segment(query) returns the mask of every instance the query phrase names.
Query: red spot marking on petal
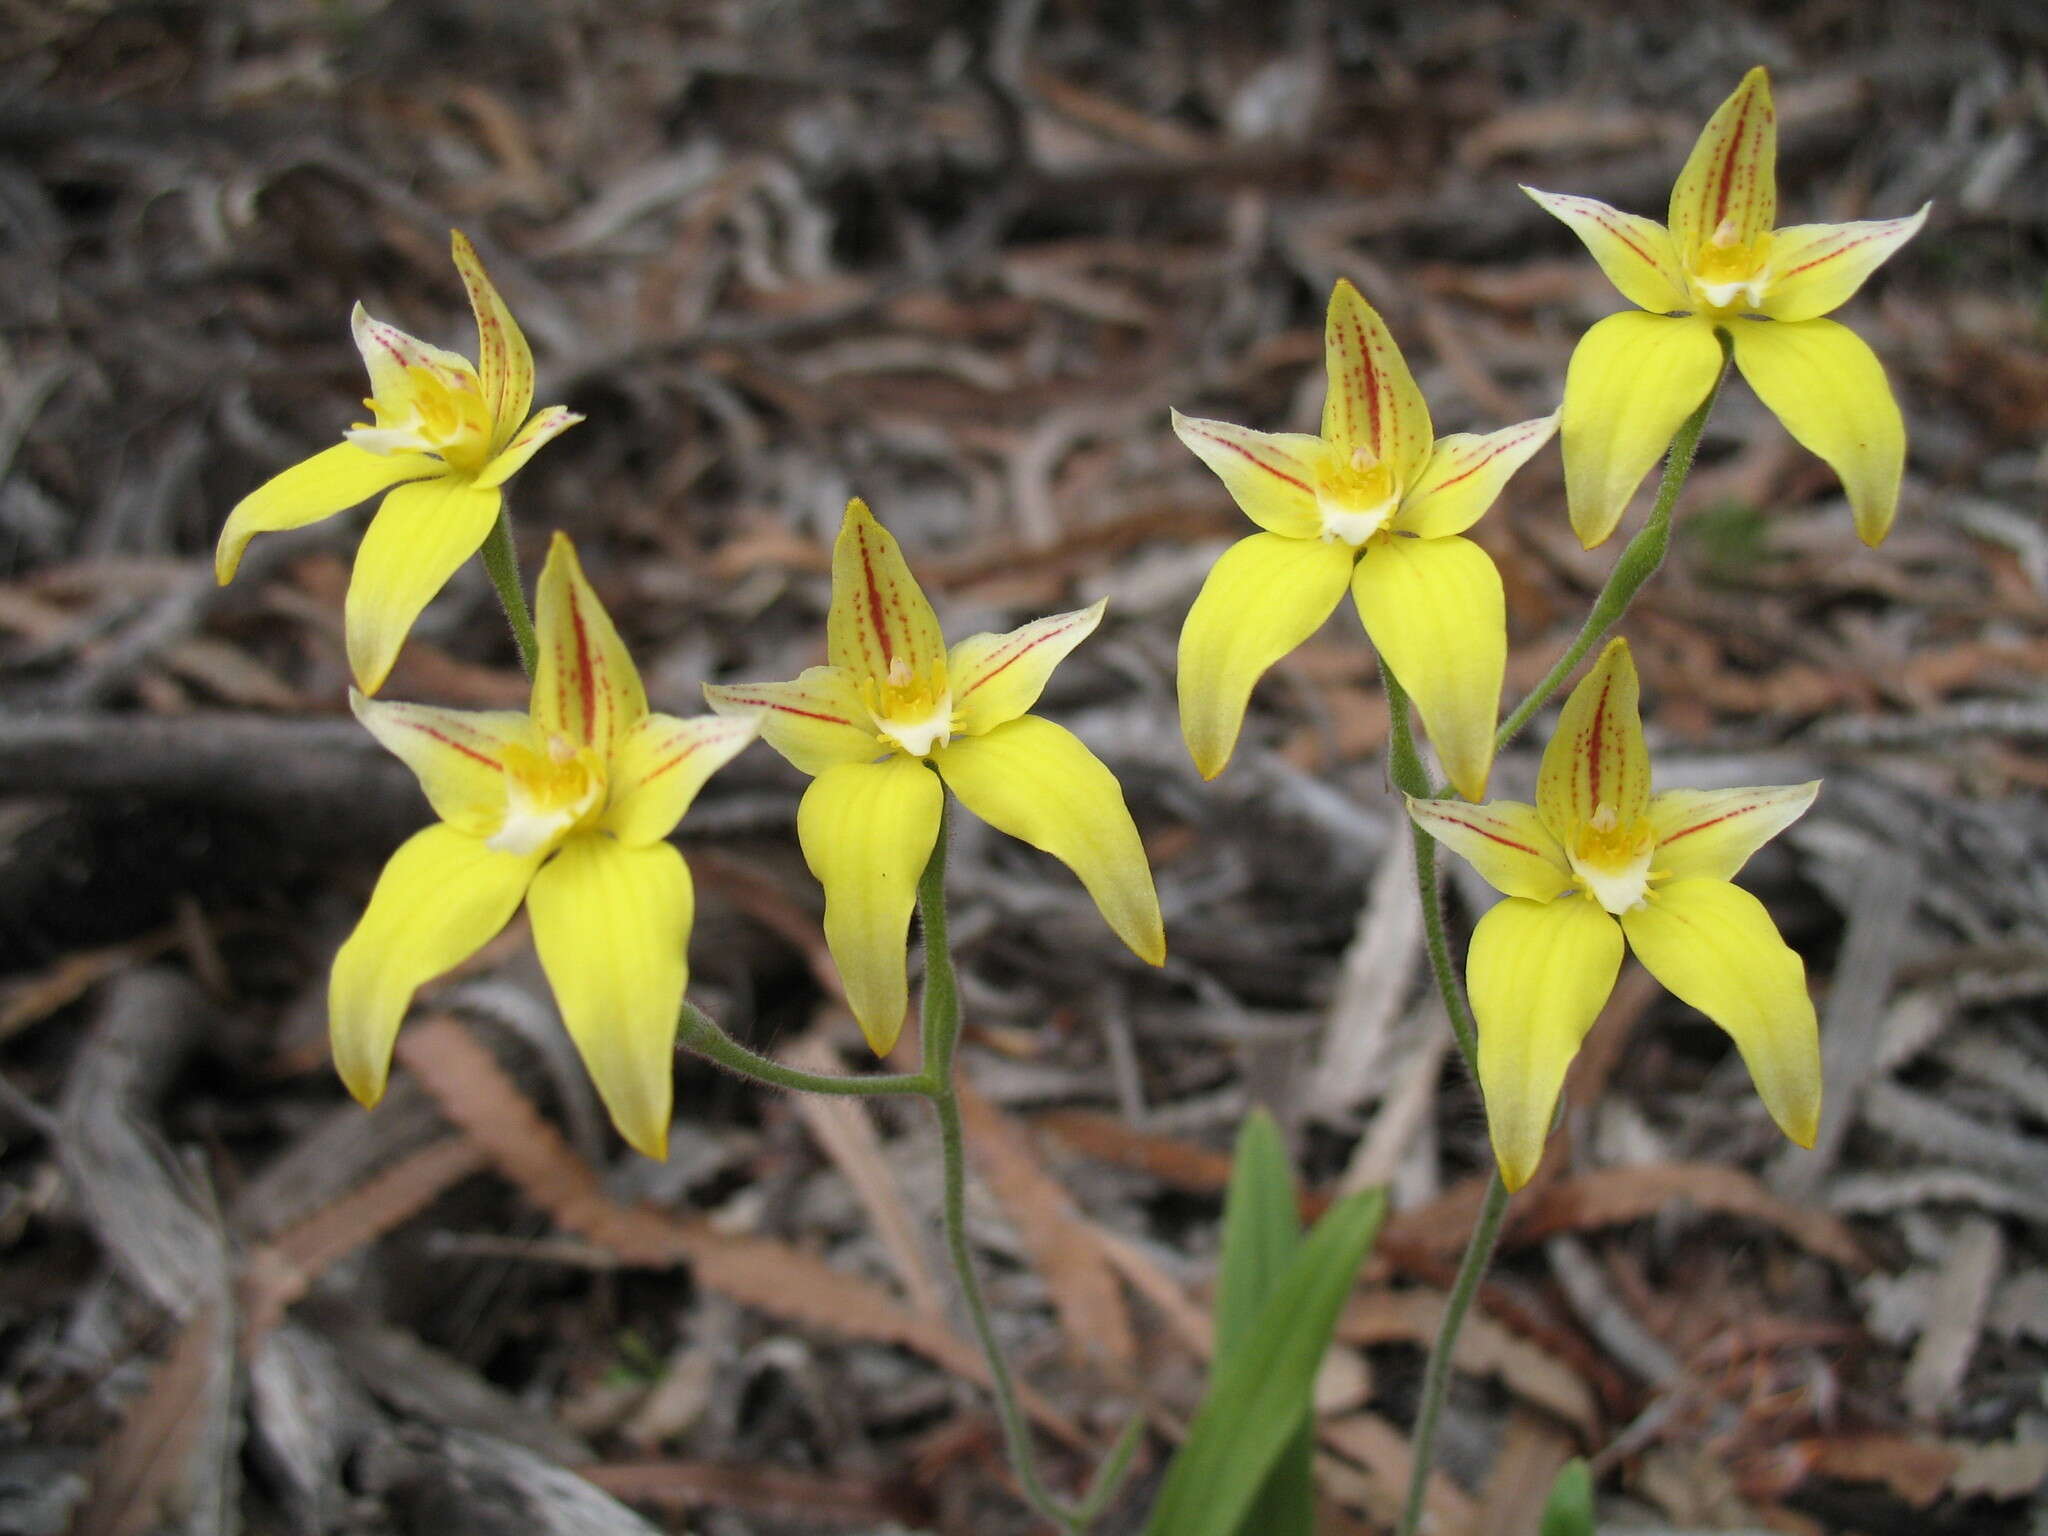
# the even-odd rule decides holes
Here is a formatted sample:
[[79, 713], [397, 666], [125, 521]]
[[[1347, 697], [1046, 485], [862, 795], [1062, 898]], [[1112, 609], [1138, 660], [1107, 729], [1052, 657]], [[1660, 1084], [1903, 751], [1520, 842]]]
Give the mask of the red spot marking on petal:
[[1313, 488], [1306, 482], [1289, 474], [1260, 458], [1248, 448], [1234, 441], [1208, 433], [1199, 433], [1203, 438], [1244, 458], [1259, 468], [1308, 495], [1314, 496]]
[[593, 654], [586, 622], [580, 607], [580, 598], [573, 583], [570, 587], [570, 614], [577, 650], [577, 675], [581, 683], [581, 709], [584, 743], [588, 745], [596, 742], [595, 730], [598, 686], [601, 664]]
[[1778, 281], [1795, 276], [1831, 261], [1863, 245], [1884, 237], [1896, 224], [1888, 224], [1884, 231], [1864, 235], [1831, 248], [1820, 248], [1809, 259], [1779, 275]]
[[731, 695], [732, 702], [742, 705], [767, 709], [833, 724], [852, 726], [854, 722], [844, 717], [817, 711], [802, 709], [790, 704], [765, 698], [735, 695]]
[[640, 782], [644, 785], [652, 782], [665, 774], [684, 761], [705, 744], [699, 740], [691, 743], [643, 776]]
[[1049, 631], [1019, 643], [1016, 649], [998, 664], [982, 672], [960, 692], [959, 698], [963, 699], [1041, 645], [1068, 632], [1075, 626], [1071, 623], [1054, 630]]
[[1588, 217], [1613, 236], [1646, 264], [1655, 267], [1660, 267], [1660, 263], [1650, 252], [1637, 243], [1624, 226], [1609, 218], [1605, 210], [1587, 207], [1585, 211]]
[[1441, 813], [1436, 813], [1438, 818], [1453, 825], [1462, 827], [1498, 844], [1541, 858], [1542, 854], [1538, 849], [1476, 823]]
[[442, 730], [417, 720], [405, 720], [401, 723], [456, 751], [499, 772], [503, 772], [503, 765], [495, 759], [457, 740]]
[[1761, 803], [1751, 803], [1674, 832], [1662, 839], [1661, 845], [1666, 846], [1682, 838], [1758, 809]]
[[1600, 803], [1601, 757], [1604, 747], [1608, 706], [1612, 684], [1608, 683], [1603, 686], [1588, 733], [1590, 749], [1586, 754], [1588, 782], [1589, 806], [1596, 809]]
[[1458, 484], [1475, 474], [1502, 454], [1520, 445], [1536, 434], [1532, 431], [1524, 433], [1495, 446], [1456, 475], [1438, 485], [1435, 490], [1440, 492]]
[[883, 593], [880, 589], [873, 555], [868, 546], [866, 529], [862, 528], [857, 533], [867, 595], [869, 617], [885, 671], [894, 661], [890, 637], [887, 631]]

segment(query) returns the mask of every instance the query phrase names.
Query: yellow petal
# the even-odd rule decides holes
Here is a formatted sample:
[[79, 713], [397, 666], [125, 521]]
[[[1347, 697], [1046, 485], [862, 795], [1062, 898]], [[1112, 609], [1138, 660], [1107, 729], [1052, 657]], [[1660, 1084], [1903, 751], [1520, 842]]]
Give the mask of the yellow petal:
[[1706, 124], [1674, 186], [1667, 221], [1681, 259], [1690, 264], [1707, 244], [1721, 235], [1723, 244], [1749, 244], [1772, 230], [1776, 220], [1776, 129], [1774, 108], [1766, 70], [1754, 67]]
[[501, 485], [524, 466], [539, 449], [568, 428], [582, 421], [584, 417], [561, 406], [551, 406], [536, 413], [506, 442], [496, 456], [487, 462], [477, 477], [477, 484], [486, 487]]
[[1160, 911], [1147, 857], [1115, 776], [1078, 738], [1058, 724], [1034, 715], [1013, 720], [982, 736], [958, 739], [934, 755], [934, 765], [966, 808], [992, 826], [1059, 859], [1078, 876], [1112, 930], [1141, 958], [1156, 966], [1164, 962], [1165, 944]]
[[966, 638], [952, 648], [947, 662], [958, 732], [974, 737], [1026, 713], [1037, 701], [1053, 669], [1097, 628], [1106, 606], [1106, 598], [1082, 610], [1053, 615], [1004, 634], [984, 633]]
[[414, 772], [436, 815], [455, 828], [480, 839], [496, 835], [505, 817], [508, 802], [503, 759], [505, 748], [516, 745], [533, 751], [541, 749], [540, 735], [529, 715], [518, 711], [464, 711], [417, 704], [375, 701], [352, 689], [349, 702], [357, 718], [380, 742]]
[[1671, 231], [1650, 218], [1625, 213], [1593, 198], [1549, 193], [1525, 186], [1521, 190], [1575, 232], [1617, 289], [1640, 308], [1657, 314], [1691, 307]]
[[686, 719], [651, 713], [617, 743], [608, 770], [610, 801], [600, 826], [628, 846], [640, 846], [664, 839], [674, 828], [711, 774], [743, 750], [755, 737], [759, 726], [754, 718], [695, 717]]
[[1351, 548], [1339, 542], [1257, 533], [1235, 544], [1213, 567], [1188, 614], [1178, 644], [1178, 692], [1182, 733], [1200, 774], [1212, 779], [1226, 767], [1236, 744], [1252, 687], [1269, 667], [1312, 635], [1327, 618], [1345, 589], [1355, 555]]
[[672, 1097], [674, 1043], [687, 977], [687, 949], [694, 911], [692, 882], [680, 853], [665, 842], [637, 848], [588, 834], [571, 837], [533, 879], [528, 905], [537, 949], [561, 1016], [616, 1127], [629, 1144], [651, 1159], [666, 1159]]
[[899, 754], [877, 763], [840, 764], [821, 773], [806, 791], [799, 808], [798, 832], [807, 863], [825, 890], [825, 934], [858, 1024], [877, 1055], [885, 1055], [897, 1041], [907, 1006], [905, 955], [909, 918], [915, 906], [917, 886], [936, 839], [945, 794], [938, 778], [923, 762]]
[[707, 702], [718, 715], [756, 720], [763, 739], [801, 771], [815, 776], [838, 764], [871, 762], [887, 749], [849, 675], [838, 667], [816, 666], [787, 682], [703, 686]]
[[1339, 279], [1332, 293], [1326, 320], [1326, 361], [1328, 385], [1321, 436], [1343, 455], [1361, 446], [1392, 469], [1396, 486], [1412, 484], [1426, 464], [1434, 435], [1428, 409], [1401, 352], [1380, 316], [1347, 279]]
[[1553, 436], [1559, 419], [1555, 412], [1546, 417], [1525, 421], [1490, 434], [1453, 434], [1437, 441], [1421, 478], [1406, 494], [1392, 522], [1396, 530], [1430, 540], [1462, 533], [1490, 508], [1511, 476]]
[[875, 520], [864, 501], [857, 498], [850, 501], [834, 548], [831, 603], [828, 615], [828, 661], [858, 679], [888, 680], [894, 670], [905, 680], [930, 676], [945, 660], [945, 646], [936, 616], [903, 557], [896, 539]]
[[1507, 896], [1550, 902], [1571, 886], [1573, 877], [1562, 851], [1533, 806], [1509, 800], [1472, 805], [1458, 800], [1407, 798], [1407, 809], [1414, 823], [1468, 862], [1493, 886]]
[[1638, 677], [1625, 639], [1610, 640], [1596, 663], [1569, 696], [1540, 764], [1536, 804], [1543, 821], [1562, 845], [1570, 849], [1578, 832], [1590, 825], [1627, 828], [1648, 814], [1650, 760], [1640, 721]]
[[1763, 311], [1775, 320], [1794, 322], [1823, 316], [1847, 301], [1878, 266], [1921, 229], [1931, 209], [1931, 202], [1909, 217], [1894, 220], [1791, 226], [1775, 231], [1770, 252], [1770, 280], [1763, 297]]
[[1484, 549], [1461, 537], [1429, 539], [1393, 537], [1370, 540], [1352, 576], [1352, 591], [1365, 630], [1388, 667], [1413, 700], [1448, 778], [1464, 797], [1483, 800], [1490, 771], [1506, 653], [1504, 595], [1498, 571]]
[[297, 528], [331, 516], [401, 482], [446, 474], [446, 465], [433, 456], [417, 453], [377, 455], [345, 441], [281, 472], [249, 494], [232, 510], [218, 541], [215, 560], [217, 581], [223, 586], [233, 579], [248, 542], [256, 533]]
[[388, 495], [373, 518], [359, 548], [345, 604], [346, 649], [357, 684], [367, 694], [373, 694], [383, 685], [416, 618], [458, 569], [481, 546], [499, 512], [503, 495], [496, 489], [480, 489], [464, 478], [445, 475], [430, 481], [400, 485]]
[[1711, 325], [1698, 317], [1668, 317], [1627, 311], [1598, 321], [1580, 340], [1570, 361], [1559, 422], [1569, 511], [1574, 530], [1585, 547], [1592, 548], [1610, 536], [1647, 471], [1664, 456], [1679, 425], [1704, 400], [1722, 365], [1721, 349]]
[[372, 318], [361, 303], [356, 303], [351, 312], [351, 332], [369, 375], [373, 396], [390, 406], [411, 399], [415, 386], [407, 376], [407, 369], [420, 368], [439, 377], [451, 387], [459, 388], [476, 380], [475, 370], [469, 359], [416, 338], [392, 325]]
[[478, 366], [482, 395], [493, 421], [492, 452], [502, 451], [528, 415], [533, 393], [534, 371], [530, 348], [521, 330], [489, 278], [471, 242], [460, 231], [451, 231], [452, 255], [470, 299], [479, 333]]
[[1648, 808], [1657, 843], [1652, 871], [1668, 879], [1704, 878], [1728, 881], [1758, 848], [1796, 820], [1809, 808], [1820, 786], [1818, 780], [1796, 785], [1711, 790], [1675, 789], [1654, 795]]
[[1540, 1161], [1567, 1069], [1612, 991], [1624, 949], [1620, 926], [1595, 904], [1576, 895], [1545, 903], [1509, 897], [1491, 908], [1476, 924], [1468, 957], [1467, 983], [1478, 1034], [1478, 1069], [1492, 1142], [1505, 1184], [1512, 1192], [1527, 1183]]
[[1638, 959], [1673, 995], [1711, 1018], [1734, 1038], [1765, 1106], [1784, 1133], [1799, 1145], [1811, 1147], [1817, 1134], [1821, 1102], [1821, 1065], [1816, 1018], [1799, 956], [1785, 945], [1763, 904], [1747, 892], [1720, 879], [1688, 879], [1653, 888], [1645, 904], [1624, 915], [1620, 922]]
[[571, 541], [559, 531], [554, 534], [537, 589], [535, 621], [539, 650], [532, 697], [533, 716], [544, 731], [563, 735], [608, 757], [618, 741], [647, 717], [647, 703], [639, 673], [607, 613], [585, 577]]
[[1879, 360], [1856, 334], [1832, 320], [1815, 319], [1792, 323], [1740, 320], [1729, 322], [1737, 365], [1754, 390], [1798, 442], [1830, 465], [1842, 480], [1862, 540], [1873, 547], [1884, 539], [1895, 515], [1905, 453], [1905, 432], [1900, 412]]
[[399, 848], [384, 868], [364, 915], [335, 958], [329, 989], [330, 1034], [337, 1069], [350, 1092], [366, 1106], [375, 1106], [384, 1090], [394, 1038], [417, 987], [463, 962], [497, 934], [516, 911], [542, 856], [502, 853], [450, 826], [436, 825], [420, 831]]
[[1327, 452], [1323, 439], [1309, 434], [1259, 432], [1219, 421], [1187, 417], [1175, 410], [1171, 414], [1172, 427], [1179, 439], [1218, 475], [1240, 509], [1264, 530], [1294, 538], [1313, 537], [1322, 531], [1316, 491], [1319, 464]]

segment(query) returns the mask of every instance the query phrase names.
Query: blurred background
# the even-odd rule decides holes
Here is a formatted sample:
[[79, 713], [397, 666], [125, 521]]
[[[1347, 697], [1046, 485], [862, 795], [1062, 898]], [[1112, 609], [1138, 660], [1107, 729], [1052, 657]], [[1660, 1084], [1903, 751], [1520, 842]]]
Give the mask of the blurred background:
[[[1778, 90], [1782, 222], [1934, 214], [1842, 314], [1885, 360], [1912, 440], [1898, 526], [1878, 551], [1858, 544], [1837, 482], [1735, 382], [1710, 425], [1666, 566], [1628, 619], [1662, 785], [1828, 781], [1818, 808], [1744, 874], [1806, 958], [1824, 1018], [1830, 1108], [1816, 1152], [1784, 1146], [1723, 1036], [1630, 971], [1579, 1064], [1541, 1182], [1519, 1200], [1448, 1414], [1438, 1530], [1521, 1533], [1564, 1456], [1591, 1455], [1616, 1529], [2040, 1533], [2048, 1447], [2048, 902], [2048, 528], [2048, 20], [2036, 4], [1687, 6], [1062, 3], [10, 3], [0, 10], [0, 1530], [808, 1532], [1026, 1530], [931, 1239], [937, 1164], [922, 1108], [775, 1100], [685, 1063], [672, 1157], [654, 1166], [608, 1139], [518, 927], [423, 1003], [377, 1113], [347, 1103], [325, 1059], [324, 971], [390, 849], [428, 814], [410, 778], [348, 719], [340, 605], [364, 512], [258, 541], [234, 587], [214, 587], [211, 545], [236, 500], [361, 417], [350, 304], [457, 351], [474, 346], [447, 232], [469, 233], [535, 347], [541, 402], [587, 414], [510, 488], [529, 573], [551, 527], [569, 531], [665, 709], [695, 713], [701, 681], [787, 676], [820, 658], [830, 535], [856, 492], [897, 532], [954, 637], [1109, 596], [1109, 617], [1044, 701], [1118, 770], [1155, 860], [1173, 957], [1158, 973], [1125, 956], [1063, 869], [965, 824], [954, 863], [978, 1171], [976, 1240], [1058, 1476], [1074, 1484], [1133, 1411], [1155, 1427], [1114, 1529], [1129, 1529], [1199, 1393], [1219, 1197], [1231, 1135], [1254, 1101], [1280, 1115], [1312, 1193], [1390, 1182], [1398, 1214], [1347, 1312], [1319, 1392], [1327, 1530], [1382, 1530], [1395, 1510], [1421, 1363], [1487, 1164], [1481, 1112], [1426, 990], [1375, 667], [1348, 607], [1262, 684], [1233, 767], [1206, 787], [1185, 760], [1171, 694], [1177, 628], [1210, 562], [1249, 526], [1166, 427], [1169, 406], [1272, 430], [1314, 429], [1328, 288], [1349, 275], [1389, 319], [1445, 431], [1488, 430], [1552, 408], [1576, 337], [1624, 301], [1522, 182], [1656, 215], [1704, 117], [1760, 61]], [[792, 830], [799, 776], [759, 749], [717, 778], [680, 830], [701, 892], [691, 995], [744, 1040], [814, 1066], [860, 1067]], [[1560, 653], [1615, 556], [1571, 537], [1551, 448], [1476, 528], [1508, 584], [1515, 697]], [[421, 620], [386, 697], [516, 707], [527, 694], [481, 569], [471, 566]], [[1527, 798], [1547, 720], [1500, 763], [1496, 793]], [[1488, 898], [1452, 878], [1458, 934]]]

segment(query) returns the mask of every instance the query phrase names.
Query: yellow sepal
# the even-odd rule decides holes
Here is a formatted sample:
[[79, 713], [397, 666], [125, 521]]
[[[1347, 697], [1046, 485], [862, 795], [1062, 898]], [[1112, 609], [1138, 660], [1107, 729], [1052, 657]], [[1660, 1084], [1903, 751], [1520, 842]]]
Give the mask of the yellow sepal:
[[1730, 880], [1757, 849], [1805, 813], [1820, 788], [1819, 780], [1797, 785], [1710, 790], [1676, 789], [1654, 794], [1648, 808], [1656, 843], [1652, 869], [1657, 877], [1676, 880], [1695, 878]]
[[1667, 317], [1632, 310], [1607, 317], [1590, 328], [1580, 340], [1569, 363], [1559, 424], [1569, 511], [1574, 530], [1585, 547], [1592, 549], [1611, 535], [1646, 473], [1664, 456], [1679, 425], [1705, 398], [1723, 362], [1712, 324], [1699, 316]]
[[1576, 895], [1545, 903], [1509, 897], [1492, 907], [1475, 926], [1468, 959], [1467, 984], [1478, 1033], [1478, 1068], [1490, 1133], [1503, 1178], [1510, 1191], [1523, 1187], [1538, 1167], [1567, 1069], [1612, 991], [1624, 950], [1621, 927], [1594, 903]]
[[1510, 477], [1554, 435], [1559, 417], [1555, 414], [1525, 421], [1489, 434], [1453, 434], [1437, 441], [1421, 479], [1408, 490], [1392, 522], [1393, 530], [1427, 540], [1462, 534], [1494, 504]]
[[899, 754], [879, 762], [843, 764], [825, 769], [806, 790], [799, 807], [798, 832], [807, 863], [825, 892], [824, 931], [858, 1024], [877, 1055], [887, 1055], [900, 1033], [908, 1001], [905, 965], [908, 923], [916, 902], [917, 886], [936, 839], [945, 795], [938, 777], [922, 762]]
[[1711, 242], [1748, 246], [1772, 231], [1776, 217], [1776, 120], [1767, 73], [1761, 66], [1751, 69], [1705, 125], [1672, 190], [1667, 222], [1681, 260], [1692, 263]]
[[1667, 228], [1651, 219], [1623, 212], [1593, 198], [1549, 193], [1523, 185], [1522, 191], [1574, 232], [1623, 296], [1643, 310], [1660, 314], [1691, 307], [1674, 240]]
[[1314, 537], [1321, 532], [1316, 485], [1328, 448], [1321, 438], [1309, 434], [1260, 432], [1220, 421], [1185, 416], [1173, 410], [1170, 420], [1176, 436], [1218, 476], [1240, 509], [1265, 531], [1295, 538]]
[[493, 420], [492, 454], [502, 452], [526, 418], [532, 402], [535, 368], [526, 338], [487, 274], [470, 240], [459, 231], [451, 231], [452, 256], [470, 299], [479, 334], [477, 370], [483, 398]]
[[933, 755], [934, 765], [964, 806], [988, 824], [1059, 859], [1080, 879], [1110, 927], [1141, 958], [1156, 966], [1164, 962], [1165, 942], [1158, 901], [1146, 854], [1114, 774], [1077, 738], [1057, 723], [1029, 715], [1010, 721], [981, 736], [959, 738]]
[[1541, 760], [1536, 804], [1543, 821], [1569, 853], [1582, 830], [1605, 821], [1607, 829], [1625, 829], [1641, 821], [1648, 811], [1651, 762], [1641, 726], [1638, 677], [1626, 640], [1610, 639], [1596, 662], [1567, 699], [1554, 734]]
[[329, 980], [330, 1041], [337, 1069], [350, 1093], [372, 1108], [383, 1095], [394, 1040], [417, 987], [462, 963], [501, 931], [518, 908], [543, 854], [518, 855], [491, 850], [480, 839], [439, 823], [419, 831], [398, 849], [384, 868], [365, 913], [337, 955]]
[[521, 469], [539, 449], [561, 433], [586, 418], [561, 406], [552, 406], [534, 414], [523, 426], [516, 429], [496, 454], [483, 467], [475, 479], [478, 485], [486, 488], [501, 485]]
[[543, 730], [606, 755], [647, 716], [647, 702], [639, 673], [609, 616], [584, 575], [570, 539], [556, 531], [538, 583], [535, 617], [539, 654], [532, 695], [533, 717]]
[[1484, 549], [1464, 538], [1417, 539], [1394, 537], [1370, 541], [1353, 572], [1352, 591], [1365, 630], [1386, 664], [1414, 702], [1445, 771], [1460, 793], [1474, 802], [1484, 798], [1493, 756], [1493, 741], [1506, 659], [1505, 601], [1498, 571]]
[[1052, 615], [1006, 633], [980, 633], [958, 642], [949, 652], [948, 669], [957, 732], [976, 737], [1025, 714], [1037, 701], [1054, 668], [1098, 627], [1108, 600], [1102, 599], [1082, 610]]
[[1764, 293], [1763, 312], [1774, 320], [1796, 322], [1824, 316], [1848, 300], [1876, 268], [1923, 227], [1933, 204], [1927, 203], [1912, 216], [1890, 220], [1791, 226], [1774, 231], [1771, 249], [1770, 282]]
[[608, 837], [583, 834], [570, 837], [533, 879], [528, 902], [536, 948], [566, 1026], [616, 1127], [629, 1143], [648, 1158], [665, 1160], [672, 1098], [674, 1041], [687, 978], [687, 948], [694, 912], [692, 882], [680, 854], [666, 842], [630, 848]]
[[545, 746], [529, 715], [515, 711], [467, 711], [415, 704], [372, 700], [352, 688], [349, 701], [358, 720], [414, 773], [438, 818], [473, 837], [488, 838], [497, 833], [508, 809], [504, 754], [509, 746], [537, 753]]
[[838, 764], [871, 762], [887, 748], [847, 672], [837, 666], [815, 666], [786, 683], [704, 684], [704, 694], [712, 709], [721, 716], [755, 719], [765, 741], [803, 772], [815, 776]]
[[401, 482], [444, 476], [448, 467], [437, 458], [421, 453], [375, 454], [344, 441], [280, 472], [248, 495], [233, 509], [218, 540], [215, 558], [216, 578], [222, 586], [232, 581], [248, 543], [258, 533], [297, 528], [327, 518]]
[[1829, 464], [1843, 481], [1861, 539], [1872, 547], [1882, 541], [1895, 516], [1904, 461], [1905, 431], [1900, 411], [1878, 358], [1856, 334], [1832, 320], [1814, 319], [1797, 322], [1735, 320], [1728, 323], [1737, 366], [1760, 398], [1799, 443]]
[[1406, 798], [1410, 819], [1450, 850], [1466, 860], [1488, 883], [1505, 895], [1543, 902], [1552, 901], [1572, 885], [1572, 875], [1562, 851], [1533, 806], [1511, 800], [1472, 804], [1456, 800]]
[[657, 713], [648, 715], [619, 741], [608, 764], [609, 802], [599, 826], [629, 847], [645, 846], [663, 840], [673, 830], [711, 774], [731, 760], [755, 738], [759, 726], [752, 718], [693, 717], [685, 719]]
[[373, 518], [358, 551], [345, 603], [345, 645], [357, 685], [367, 694], [375, 694], [384, 683], [416, 619], [457, 570], [482, 545], [500, 511], [502, 492], [478, 487], [466, 478], [446, 474], [439, 478], [400, 485], [389, 494]]
[[1346, 278], [1337, 280], [1327, 309], [1325, 345], [1328, 386], [1322, 422], [1322, 438], [1343, 458], [1361, 448], [1390, 469], [1395, 485], [1413, 484], [1427, 462], [1434, 436], [1427, 404], [1399, 348], [1381, 317]]
[[1637, 958], [1673, 995], [1703, 1013], [1733, 1037], [1767, 1110], [1786, 1135], [1801, 1146], [1811, 1147], [1817, 1135], [1821, 1105], [1821, 1066], [1817, 1021], [1800, 957], [1786, 946], [1767, 911], [1753, 895], [1720, 879], [1687, 879], [1652, 888], [1646, 903], [1623, 915], [1620, 923]]
[[930, 604], [903, 557], [896, 539], [873, 517], [864, 500], [850, 500], [833, 552], [831, 604], [828, 613], [828, 660], [856, 680], [889, 681], [894, 673], [905, 679], [926, 676], [945, 663], [945, 648], [939, 624]]
[[1178, 695], [1182, 733], [1201, 776], [1212, 779], [1226, 767], [1236, 744], [1251, 691], [1265, 670], [1312, 635], [1330, 615], [1347, 586], [1355, 554], [1341, 542], [1257, 533], [1237, 543], [1213, 566], [1183, 625], [1178, 652]]

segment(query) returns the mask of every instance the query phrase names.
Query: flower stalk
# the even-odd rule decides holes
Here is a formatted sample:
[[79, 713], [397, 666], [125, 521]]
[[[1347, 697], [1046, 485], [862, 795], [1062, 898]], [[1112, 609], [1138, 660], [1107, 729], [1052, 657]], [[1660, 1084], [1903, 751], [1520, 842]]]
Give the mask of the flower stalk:
[[524, 673], [531, 680], [538, 666], [539, 646], [534, 623], [524, 595], [508, 510], [501, 505], [497, 518], [481, 547], [482, 558], [513, 637]]

